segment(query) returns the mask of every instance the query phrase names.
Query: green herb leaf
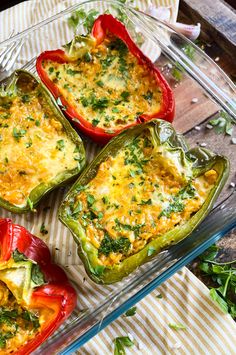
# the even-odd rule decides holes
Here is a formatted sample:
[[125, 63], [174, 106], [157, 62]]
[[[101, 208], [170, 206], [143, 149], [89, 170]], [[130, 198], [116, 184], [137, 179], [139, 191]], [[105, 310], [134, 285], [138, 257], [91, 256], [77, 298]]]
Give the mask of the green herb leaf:
[[60, 150], [61, 152], [65, 147], [65, 143], [63, 139], [59, 140], [58, 140], [56, 144], [56, 149]]
[[126, 354], [125, 349], [125, 347], [132, 347], [134, 344], [128, 336], [121, 336], [123, 337], [118, 337], [114, 339], [114, 355], [124, 355]]
[[135, 306], [131, 308], [125, 312], [125, 317], [127, 317], [134, 316], [136, 313], [137, 307]]
[[148, 250], [147, 254], [148, 256], [152, 256], [154, 253], [155, 255], [156, 249], [153, 247], [149, 247]]
[[89, 194], [87, 197], [87, 202], [89, 206], [93, 205], [93, 204], [95, 201], [95, 199], [93, 195]]
[[26, 94], [22, 96], [22, 101], [23, 103], [27, 103], [30, 102], [30, 98], [28, 94]]
[[32, 211], [34, 210], [33, 205], [33, 203], [29, 197], [27, 199], [27, 203], [30, 208], [31, 212]]
[[207, 123], [210, 124], [212, 126], [217, 134], [222, 134], [232, 135], [233, 129], [233, 124], [234, 122], [231, 117], [227, 113], [222, 111], [219, 117], [211, 120]]
[[14, 138], [15, 138], [18, 142], [20, 138], [24, 137], [24, 135], [25, 135], [27, 131], [24, 129], [19, 129], [18, 131], [18, 129], [14, 127], [13, 130], [12, 134]]
[[171, 329], [178, 330], [185, 330], [188, 328], [183, 324], [179, 323], [175, 324], [173, 323], [169, 323], [168, 325]]
[[36, 286], [40, 286], [44, 284], [45, 284], [44, 276], [38, 264], [32, 264], [31, 278], [35, 285]]
[[28, 260], [28, 258], [22, 253], [18, 251], [20, 250], [16, 249], [15, 249], [12, 254], [13, 259], [15, 262], [24, 261]]
[[92, 125], [95, 127], [99, 124], [100, 120], [98, 119], [93, 119], [92, 121]]
[[210, 291], [210, 296], [219, 306], [224, 313], [228, 313], [228, 306], [226, 301], [220, 296], [215, 288], [212, 288]]

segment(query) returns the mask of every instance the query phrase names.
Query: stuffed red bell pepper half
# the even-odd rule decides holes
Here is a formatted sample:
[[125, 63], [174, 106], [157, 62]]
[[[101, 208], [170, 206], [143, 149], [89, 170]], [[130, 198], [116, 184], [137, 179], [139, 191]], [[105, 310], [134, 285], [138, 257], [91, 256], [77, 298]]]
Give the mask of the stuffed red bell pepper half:
[[57, 100], [57, 102], [69, 119], [83, 132], [97, 142], [104, 144], [124, 129], [142, 122], [148, 121], [154, 118], [160, 118], [172, 122], [174, 115], [174, 99], [172, 90], [161, 73], [148, 57], [144, 55], [131, 38], [125, 26], [111, 15], [105, 14], [99, 16], [94, 24], [90, 35], [76, 35], [70, 43], [64, 46], [66, 51], [60, 49], [42, 52], [37, 59], [36, 68], [41, 79]]
[[57, 265], [52, 263], [49, 249], [43, 241], [29, 233], [24, 227], [12, 223], [11, 219], [0, 219], [0, 354], [12, 353], [10, 354], [25, 355], [29, 354], [34, 350], [57, 329], [62, 322], [70, 315], [76, 304], [76, 293], [74, 289], [70, 284], [64, 271]]

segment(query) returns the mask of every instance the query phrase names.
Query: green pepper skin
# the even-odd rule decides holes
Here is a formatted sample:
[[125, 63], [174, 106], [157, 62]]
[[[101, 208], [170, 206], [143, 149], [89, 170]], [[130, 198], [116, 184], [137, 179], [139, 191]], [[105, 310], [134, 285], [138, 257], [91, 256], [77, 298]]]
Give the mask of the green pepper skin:
[[[162, 120], [156, 120], [128, 129], [113, 139], [108, 144], [85, 170], [72, 187], [66, 197], [59, 210], [59, 218], [71, 231], [75, 240], [78, 245], [78, 253], [84, 264], [86, 271], [91, 279], [97, 283], [110, 284], [119, 281], [135, 270], [136, 268], [149, 261], [162, 250], [167, 247], [178, 242], [187, 237], [200, 222], [206, 217], [223, 187], [228, 177], [229, 171], [229, 163], [226, 158], [199, 147], [189, 150], [187, 145], [183, 136], [176, 133], [170, 123]], [[74, 196], [76, 196], [78, 187], [87, 185], [96, 175], [99, 165], [108, 157], [117, 153], [125, 144], [129, 142], [142, 132], [141, 131], [147, 128], [154, 139], [166, 149], [177, 151], [179, 163], [186, 167], [191, 164], [191, 171], [193, 178], [214, 167], [218, 174], [217, 181], [199, 211], [187, 222], [183, 225], [174, 228], [160, 237], [151, 241], [139, 252], [128, 257], [119, 263], [111, 267], [105, 267], [98, 264], [97, 250], [92, 244], [87, 241], [85, 232], [79, 222], [72, 218], [70, 207], [74, 200]], [[149, 256], [148, 251], [151, 246], [156, 252]]]
[[26, 206], [20, 207], [12, 204], [5, 200], [0, 197], [0, 206], [14, 213], [25, 213], [33, 210], [44, 196], [57, 187], [62, 186], [66, 184], [71, 180], [77, 177], [78, 175], [84, 167], [86, 162], [85, 155], [85, 151], [82, 140], [76, 131], [72, 127], [66, 118], [64, 117], [55, 100], [47, 88], [33, 75], [31, 73], [24, 70], [16, 70], [7, 80], [5, 83], [5, 88], [0, 91], [0, 99], [2, 98], [7, 99], [6, 96], [10, 96], [9, 97], [17, 95], [17, 82], [21, 76], [28, 77], [32, 80], [32, 77], [39, 85], [38, 89], [43, 95], [54, 114], [54, 118], [56, 118], [62, 125], [69, 138], [75, 143], [79, 153], [81, 157], [81, 161], [79, 162], [78, 167], [71, 170], [65, 171], [57, 175], [51, 182], [47, 183], [41, 183], [30, 192], [29, 198], [32, 203], [32, 205], [27, 204]]

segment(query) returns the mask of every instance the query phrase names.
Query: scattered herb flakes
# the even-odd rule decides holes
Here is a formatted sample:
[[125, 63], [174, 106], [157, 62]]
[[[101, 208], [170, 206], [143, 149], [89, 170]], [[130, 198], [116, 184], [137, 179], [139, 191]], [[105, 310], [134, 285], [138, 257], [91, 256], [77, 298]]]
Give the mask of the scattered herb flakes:
[[140, 202], [139, 205], [152, 205], [152, 200], [150, 199], [146, 200], [141, 200], [141, 204]]
[[116, 253], [118, 252], [122, 252], [123, 254], [127, 253], [129, 249], [131, 244], [128, 238], [122, 237], [121, 237], [118, 239], [114, 239], [112, 238], [106, 233], [102, 241], [98, 250], [98, 254], [100, 255], [102, 254], [106, 256], [107, 256], [112, 252]]
[[224, 133], [222, 134], [232, 135], [233, 131], [233, 123], [234, 123], [231, 117], [225, 112], [221, 112], [219, 117], [211, 120], [207, 123], [209, 124], [213, 127], [216, 133], [219, 134]]
[[104, 82], [101, 80], [99, 80], [95, 83], [100, 87], [104, 87]]
[[48, 231], [45, 227], [45, 226], [44, 222], [43, 222], [40, 228], [40, 233], [43, 235], [47, 235], [48, 233]]
[[92, 121], [92, 125], [95, 127], [99, 124], [100, 120], [98, 119], [93, 119]]
[[40, 125], [40, 121], [38, 119], [35, 121], [35, 124], [38, 128]]
[[13, 136], [18, 142], [20, 138], [24, 137], [27, 131], [24, 129], [19, 129], [19, 130], [15, 127], [14, 126], [12, 133]]
[[70, 68], [66, 70], [66, 73], [71, 76], [75, 76], [76, 74], [80, 73], [80, 71], [74, 70], [73, 70]]
[[26, 120], [30, 121], [34, 121], [34, 118], [32, 116], [28, 116], [27, 115]]
[[130, 92], [126, 91], [123, 91], [120, 96], [121, 96], [121, 97], [124, 101], [128, 101], [129, 95], [130, 97]]
[[125, 312], [125, 317], [127, 317], [134, 316], [136, 313], [137, 307], [135, 306], [131, 308]]
[[33, 211], [34, 210], [33, 205], [33, 203], [29, 197], [27, 197], [27, 203], [31, 211]]
[[58, 140], [56, 144], [56, 149], [59, 149], [57, 150], [62, 151], [65, 147], [65, 143], [63, 139], [59, 140]]
[[148, 250], [147, 254], [148, 256], [152, 256], [154, 253], [155, 255], [156, 249], [153, 247], [149, 247]]
[[38, 264], [32, 264], [31, 277], [32, 280], [36, 286], [40, 286], [45, 284], [44, 276]]
[[31, 102], [30, 101], [30, 96], [27, 94], [26, 94], [22, 96], [22, 102], [25, 103]]
[[187, 328], [184, 324], [178, 323], [169, 323], [168, 325], [171, 329], [176, 330], [186, 330]]
[[114, 339], [114, 355], [124, 355], [126, 354], [125, 349], [125, 347], [131, 347], [135, 344], [134, 343], [130, 338], [129, 336], [121, 336], [123, 337], [118, 337]]
[[236, 260], [230, 262], [220, 263], [215, 261], [219, 250], [217, 246], [213, 244], [207, 251], [203, 253], [200, 257], [199, 269], [205, 274], [209, 276], [216, 286], [210, 289], [210, 296], [218, 305], [224, 313], [228, 313], [234, 318], [236, 318], [236, 307], [235, 300], [233, 296], [236, 292], [236, 267], [234, 267]]
[[158, 294], [156, 297], [156, 298], [161, 299], [163, 298], [163, 295], [162, 294]]

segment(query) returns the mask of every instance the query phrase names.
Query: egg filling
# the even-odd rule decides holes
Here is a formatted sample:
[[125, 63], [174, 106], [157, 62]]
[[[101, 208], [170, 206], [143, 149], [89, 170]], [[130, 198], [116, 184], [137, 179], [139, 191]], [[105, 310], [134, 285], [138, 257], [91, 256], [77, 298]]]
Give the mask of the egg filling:
[[74, 108], [79, 115], [94, 126], [104, 129], [108, 133], [113, 133], [113, 130], [121, 129], [129, 124], [133, 124], [141, 114], [146, 114], [150, 115], [159, 111], [161, 107], [162, 99], [162, 93], [160, 88], [154, 75], [146, 65], [139, 63], [137, 58], [130, 52], [124, 42], [117, 38], [109, 35], [101, 44], [90, 49], [78, 60], [64, 63], [60, 63], [49, 60], [44, 60], [42, 65], [48, 76], [55, 84], [70, 106]]
[[27, 201], [32, 190], [41, 184], [51, 183], [54, 178], [65, 170], [71, 170], [76, 168], [80, 160], [80, 156], [76, 150], [76, 145], [68, 135], [63, 126], [55, 116], [54, 112], [47, 100], [40, 89], [38, 84], [33, 78], [29, 79], [29, 76], [18, 78], [17, 87], [17, 94], [7, 98], [0, 96], [0, 198], [14, 205], [22, 207], [27, 205]]

